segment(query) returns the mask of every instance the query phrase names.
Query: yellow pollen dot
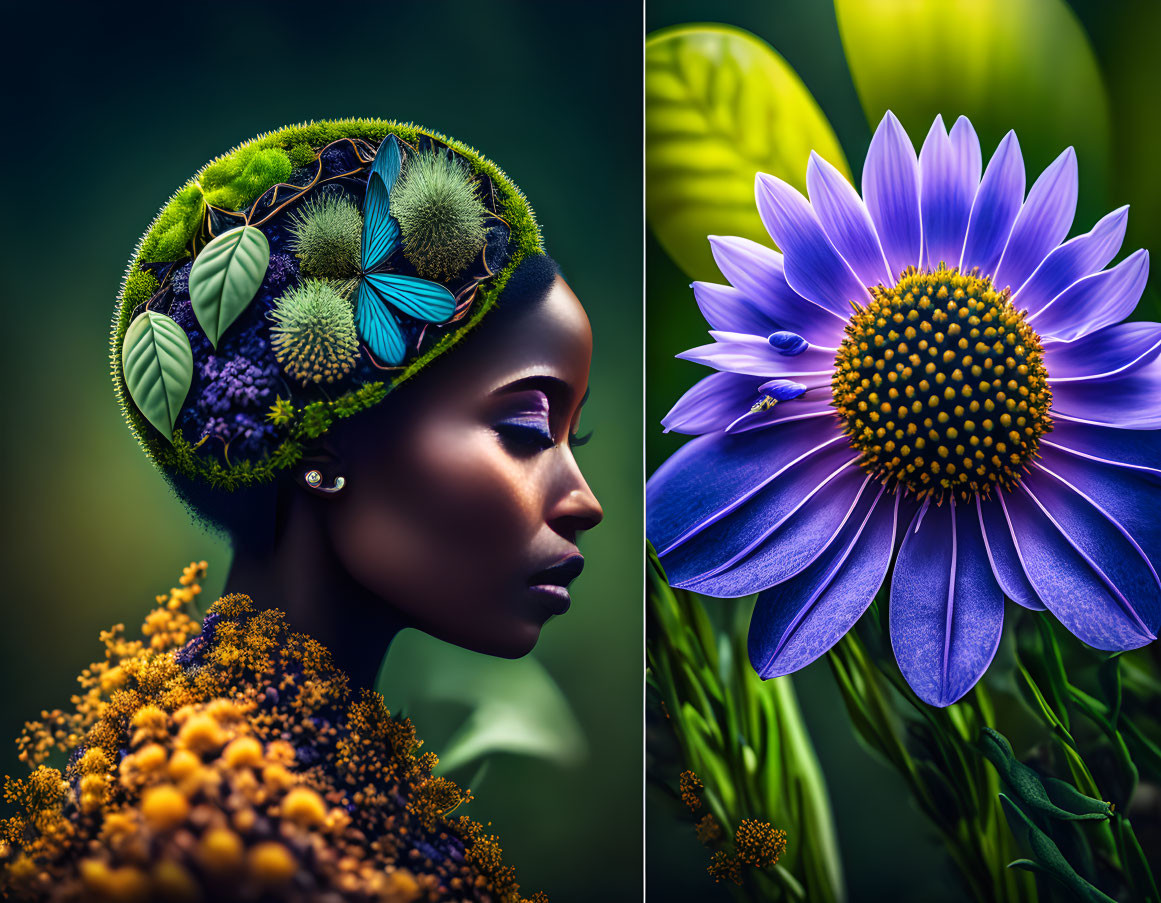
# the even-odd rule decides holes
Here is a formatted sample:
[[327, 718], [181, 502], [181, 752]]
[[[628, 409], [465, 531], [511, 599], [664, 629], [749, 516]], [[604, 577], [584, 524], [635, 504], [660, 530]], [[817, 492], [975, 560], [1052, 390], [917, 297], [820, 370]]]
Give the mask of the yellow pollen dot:
[[294, 858], [287, 848], [278, 842], [268, 841], [257, 845], [250, 850], [248, 860], [250, 872], [260, 883], [270, 886], [285, 884], [293, 877], [297, 868]]
[[172, 785], [164, 784], [148, 788], [142, 796], [141, 811], [147, 823], [155, 830], [164, 832], [170, 830], [183, 822], [189, 814], [189, 803], [184, 794]]

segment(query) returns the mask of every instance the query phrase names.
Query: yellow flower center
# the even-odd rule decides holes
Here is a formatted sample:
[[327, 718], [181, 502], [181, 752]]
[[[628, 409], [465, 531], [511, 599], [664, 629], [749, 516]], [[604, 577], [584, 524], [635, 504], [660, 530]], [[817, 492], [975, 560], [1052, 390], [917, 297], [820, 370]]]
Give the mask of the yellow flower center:
[[1049, 410], [1052, 401], [1039, 338], [1011, 303], [1009, 290], [997, 291], [988, 277], [941, 266], [928, 274], [909, 267], [895, 286], [870, 288], [873, 300], [864, 308], [857, 305], [837, 354], [832, 382], [833, 402], [853, 447], [861, 452], [860, 466], [893, 486], [902, 485], [920, 494], [988, 493], [995, 484], [1008, 488], [1017, 483], [1028, 461], [1036, 455], [1040, 437], [1051, 429]]

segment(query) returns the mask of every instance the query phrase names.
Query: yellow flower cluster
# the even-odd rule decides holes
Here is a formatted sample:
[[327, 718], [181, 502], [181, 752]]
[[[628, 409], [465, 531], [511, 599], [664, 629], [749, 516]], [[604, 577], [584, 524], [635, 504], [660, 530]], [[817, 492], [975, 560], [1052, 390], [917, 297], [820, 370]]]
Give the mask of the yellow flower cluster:
[[700, 808], [701, 804], [700, 794], [704, 787], [702, 782], [693, 771], [682, 771], [679, 777], [679, 791], [682, 802], [693, 812]]
[[[729, 882], [740, 886], [743, 881], [743, 865], [759, 870], [775, 866], [785, 851], [787, 842], [787, 832], [775, 828], [768, 822], [749, 818], [740, 820], [731, 842], [721, 824], [713, 814], [706, 814], [696, 824], [697, 838], [702, 845], [712, 850], [708, 872], [716, 883]], [[680, 773], [678, 793], [683, 802], [693, 814], [702, 806], [701, 794], [705, 785], [693, 771], [687, 770]]]
[[[378, 693], [352, 690], [323, 645], [288, 629], [282, 611], [257, 609], [245, 595], [227, 595], [214, 604], [201, 624], [191, 615], [207, 563], [186, 567], [179, 584], [145, 617], [142, 640], [126, 640], [122, 624], [102, 633], [105, 657], [82, 672], [71, 712], [43, 712], [19, 740], [20, 757], [32, 770], [25, 779], [6, 778], [5, 799], [17, 812], [0, 823], [0, 896], [13, 899], [143, 901], [156, 900], [351, 900], [408, 903], [412, 901], [480, 900], [522, 903], [512, 866], [504, 866], [498, 840], [466, 816], [450, 817], [452, 811], [471, 801], [471, 793], [431, 774], [438, 758], [421, 746], [408, 719], [391, 717]], [[68, 755], [63, 769], [45, 763], [55, 753]]]

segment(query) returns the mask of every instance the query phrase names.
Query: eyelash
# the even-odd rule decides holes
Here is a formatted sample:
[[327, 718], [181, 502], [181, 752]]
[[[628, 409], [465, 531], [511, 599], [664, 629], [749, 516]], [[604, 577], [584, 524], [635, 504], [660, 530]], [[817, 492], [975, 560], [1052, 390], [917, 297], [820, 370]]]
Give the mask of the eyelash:
[[[556, 443], [550, 434], [536, 426], [521, 422], [508, 421], [496, 424], [494, 429], [504, 439], [539, 450], [548, 450]], [[571, 435], [569, 439], [569, 446], [574, 449], [587, 444], [593, 437], [594, 431], [591, 430], [582, 435]]]
[[505, 421], [496, 424], [493, 429], [505, 440], [522, 446], [540, 451], [550, 449], [555, 443], [553, 437], [546, 429], [525, 422], [515, 421]]

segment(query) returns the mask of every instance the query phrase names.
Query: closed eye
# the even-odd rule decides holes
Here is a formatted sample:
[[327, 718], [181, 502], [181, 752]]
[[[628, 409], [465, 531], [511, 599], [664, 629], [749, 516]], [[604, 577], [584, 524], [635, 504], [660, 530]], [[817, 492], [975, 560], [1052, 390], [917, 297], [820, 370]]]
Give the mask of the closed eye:
[[518, 452], [528, 452], [546, 450], [553, 447], [555, 443], [546, 422], [532, 419], [511, 419], [494, 424], [493, 429], [509, 447]]

